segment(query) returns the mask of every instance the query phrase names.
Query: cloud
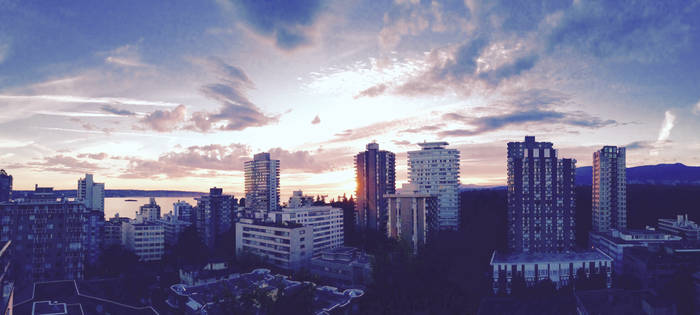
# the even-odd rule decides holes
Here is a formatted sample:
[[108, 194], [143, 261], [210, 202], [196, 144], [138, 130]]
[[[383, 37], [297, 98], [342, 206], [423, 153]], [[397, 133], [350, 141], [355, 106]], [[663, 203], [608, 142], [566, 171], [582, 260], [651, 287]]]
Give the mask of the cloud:
[[695, 104], [693, 111], [696, 114], [700, 115], [700, 101], [697, 102], [699, 103]]
[[94, 163], [79, 160], [73, 157], [60, 154], [44, 158], [43, 161], [34, 162], [30, 162], [26, 164], [27, 167], [31, 167], [43, 171], [50, 171], [70, 174], [83, 173], [91, 173], [104, 168]]
[[[158, 177], [177, 178], [197, 175], [197, 171], [242, 171], [244, 162], [251, 160], [252, 150], [246, 145], [235, 143], [228, 145], [213, 144], [202, 146], [190, 146], [183, 150], [168, 152], [161, 155], [155, 160], [150, 160], [133, 157], [125, 158], [129, 161], [127, 168], [123, 173], [122, 177], [129, 178], [147, 178]], [[325, 155], [323, 161], [317, 158], [324, 152], [320, 150], [315, 152], [307, 151], [291, 151], [279, 148], [274, 148], [269, 150], [272, 158], [281, 160], [282, 168], [318, 173], [330, 169], [332, 164], [324, 161], [328, 158]]]
[[215, 128], [222, 130], [242, 130], [250, 127], [263, 126], [278, 121], [278, 117], [266, 115], [253, 103], [247, 98], [246, 91], [255, 86], [242, 69], [228, 64], [216, 57], [209, 58], [199, 61], [204, 67], [217, 74], [220, 82], [205, 85], [200, 88], [200, 92], [207, 97], [220, 103], [221, 107], [218, 112], [211, 113], [207, 112], [196, 112], [192, 114], [191, 123], [186, 128], [194, 131], [207, 132]]
[[184, 105], [180, 105], [171, 110], [157, 110], [147, 115], [139, 120], [140, 126], [141, 126], [160, 132], [169, 132], [178, 129], [180, 124], [184, 122], [186, 117], [186, 108]]
[[321, 121], [319, 115], [316, 115], [314, 119], [311, 122], [311, 124], [319, 124]]
[[625, 145], [626, 150], [631, 150], [648, 149], [653, 147], [653, 143], [649, 141], [635, 141]]
[[363, 97], [375, 97], [380, 95], [384, 93], [386, 90], [388, 86], [386, 84], [382, 83], [375, 86], [373, 86], [364, 90], [360, 92], [356, 95], [355, 94], [354, 99], [357, 99]]
[[533, 54], [534, 55], [529, 55], [518, 58], [509, 63], [491, 71], [486, 71], [479, 74], [480, 78], [493, 85], [498, 85], [502, 80], [519, 75], [523, 72], [532, 69], [535, 65], [538, 59], [538, 56]]
[[2, 64], [8, 57], [10, 53], [10, 47], [9, 43], [0, 43], [0, 64]]
[[318, 0], [292, 1], [283, 0], [263, 1], [232, 0], [236, 12], [242, 17], [245, 24], [258, 34], [272, 39], [277, 47], [283, 50], [292, 50], [299, 47], [308, 45], [312, 43], [313, 26], [324, 7], [322, 1]]
[[124, 116], [131, 116], [136, 115], [136, 113], [125, 109], [119, 109], [114, 107], [110, 105], [103, 105], [101, 108], [103, 111], [117, 115]]
[[406, 140], [392, 140], [392, 144], [393, 142], [395, 145], [404, 146], [408, 146], [413, 144], [410, 141]]
[[88, 153], [78, 154], [77, 157], [80, 158], [86, 158], [96, 160], [103, 160], [108, 158], [110, 156], [106, 153], [103, 152], [94, 154]]
[[69, 95], [0, 95], [0, 100], [42, 100], [65, 103], [115, 104], [147, 106], [151, 106], [174, 107], [178, 105], [177, 103], [158, 101], [152, 101], [126, 98], [112, 97], [89, 97]]
[[339, 133], [335, 134], [335, 137], [327, 142], [329, 143], [350, 141], [354, 140], [363, 139], [380, 135], [406, 122], [403, 120], [393, 120], [391, 121], [380, 122], [357, 128], [347, 129]]
[[142, 62], [138, 49], [137, 45], [125, 45], [117, 48], [111, 51], [104, 53], [98, 53], [100, 54], [107, 55], [104, 60], [106, 63], [119, 66], [126, 67], [144, 67], [149, 66]]
[[676, 119], [675, 115], [672, 114], [671, 111], [667, 110], [664, 115], [664, 119], [657, 139], [657, 143], [663, 142], [667, 140], [669, 140], [668, 139], [675, 124], [675, 119]]
[[[427, 131], [434, 131], [439, 130], [444, 127], [445, 127], [445, 124], [441, 124], [428, 125], [420, 127], [410, 128], [402, 130], [399, 132], [406, 133], [421, 133]], [[447, 114], [447, 116], [453, 115], [455, 114]]]

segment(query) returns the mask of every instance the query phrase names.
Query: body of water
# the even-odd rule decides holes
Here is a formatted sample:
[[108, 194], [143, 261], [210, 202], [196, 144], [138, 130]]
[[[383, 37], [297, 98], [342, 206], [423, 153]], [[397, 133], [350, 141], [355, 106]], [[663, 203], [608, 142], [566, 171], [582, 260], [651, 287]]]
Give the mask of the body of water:
[[[117, 213], [122, 217], [134, 218], [136, 213], [142, 205], [149, 203], [149, 197], [113, 197], [109, 198], [105, 198], [105, 219], [107, 220], [112, 217]], [[195, 197], [155, 197], [157, 203], [161, 208], [161, 215], [165, 214], [173, 210], [173, 203], [180, 201], [184, 201], [194, 206], [196, 205]], [[137, 200], [135, 201], [125, 201], [127, 200]]]

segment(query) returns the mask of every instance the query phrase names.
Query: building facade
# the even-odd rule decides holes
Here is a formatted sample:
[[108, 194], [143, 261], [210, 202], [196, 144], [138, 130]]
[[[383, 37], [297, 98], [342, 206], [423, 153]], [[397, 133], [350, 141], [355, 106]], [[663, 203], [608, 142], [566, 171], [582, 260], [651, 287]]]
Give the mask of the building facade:
[[575, 246], [575, 159], [558, 158], [558, 153], [550, 142], [536, 142], [534, 137], [526, 136], [524, 142], [508, 142], [507, 175], [508, 186], [507, 241], [509, 250], [513, 252], [561, 252], [572, 250]]
[[309, 206], [311, 207], [289, 208], [284, 208], [280, 211], [270, 212], [267, 217], [276, 223], [291, 222], [311, 226], [313, 231], [312, 256], [317, 258], [324, 251], [344, 245], [343, 214], [342, 209], [329, 206]]
[[145, 220], [155, 221], [161, 218], [161, 208], [156, 202], [155, 198], [151, 197], [148, 204], [145, 204], [140, 207], [139, 210], [138, 216], [141, 216]]
[[87, 209], [104, 212], [105, 187], [104, 183], [95, 183], [92, 174], [85, 174], [85, 177], [78, 180], [78, 184], [77, 195], [76, 199], [84, 202]]
[[27, 198], [0, 203], [0, 217], [2, 229], [0, 233], [0, 241], [13, 241], [13, 252], [17, 281], [24, 283], [62, 279], [83, 279], [87, 247], [87, 234], [85, 228], [88, 224], [88, 212], [85, 207], [84, 203], [60, 198], [54, 193], [53, 188], [36, 187], [34, 193]]
[[442, 230], [457, 230], [460, 225], [459, 179], [460, 175], [460, 154], [459, 150], [446, 148], [448, 142], [426, 142], [417, 144], [421, 147], [421, 150], [408, 152], [408, 175], [410, 183], [418, 185], [422, 193], [436, 195], [438, 199], [438, 227]]
[[270, 160], [270, 153], [260, 153], [254, 155], [254, 159], [244, 163], [245, 185], [245, 204], [247, 210], [266, 213], [270, 211], [277, 210], [279, 207], [280, 194], [279, 190], [280, 160]]
[[700, 225], [688, 219], [688, 215], [686, 214], [684, 215], [677, 215], [676, 220], [670, 219], [658, 219], [658, 228], [661, 230], [669, 233], [683, 238], [692, 241], [696, 241], [700, 240]]
[[313, 227], [309, 225], [304, 225], [297, 223], [288, 222], [282, 223], [256, 221], [249, 219], [242, 219], [235, 225], [236, 233], [236, 255], [242, 255], [249, 254], [257, 256], [278, 267], [289, 270], [298, 270], [308, 265], [312, 257], [313, 249]]
[[210, 248], [214, 248], [223, 233], [229, 232], [233, 228], [234, 222], [233, 213], [237, 203], [236, 199], [230, 195], [224, 195], [222, 189], [214, 187], [210, 189], [210, 194], [195, 198], [197, 201], [197, 206], [193, 209], [195, 214], [195, 226], [198, 233], [206, 245]]
[[0, 169], [0, 202], [6, 202], [12, 200], [12, 191], [13, 177], [7, 173], [4, 169]]
[[14, 284], [12, 274], [12, 253], [11, 249], [12, 241], [4, 241], [0, 243], [0, 293], [2, 296], [2, 302], [0, 302], [0, 309], [3, 315], [13, 315], [14, 293]]
[[103, 248], [106, 248], [114, 246], [122, 246], [122, 240], [123, 236], [122, 229], [122, 225], [124, 222], [128, 222], [131, 220], [129, 218], [121, 217], [117, 214], [112, 218], [105, 222], [103, 230], [103, 239], [102, 244]]
[[371, 143], [366, 146], [366, 151], [358, 153], [355, 157], [356, 183], [357, 181], [355, 211], [357, 228], [361, 230], [369, 229], [384, 232], [386, 229], [387, 211], [387, 201], [385, 197], [386, 194], [393, 194], [395, 191], [395, 157], [394, 153], [387, 151], [380, 151], [377, 143]]
[[627, 228], [627, 212], [626, 193], [627, 189], [626, 174], [626, 155], [624, 147], [606, 146], [599, 150], [593, 153], [592, 212], [593, 230], [599, 232], [604, 232], [612, 228], [620, 230]]
[[358, 249], [351, 247], [343, 246], [332, 249], [323, 251], [320, 256], [312, 259], [309, 271], [323, 280], [338, 286], [344, 287], [364, 285], [369, 285], [372, 281], [372, 274], [371, 257]]
[[395, 194], [386, 195], [388, 202], [388, 221], [387, 236], [396, 239], [406, 241], [410, 243], [414, 253], [417, 253], [418, 248], [426, 244], [433, 234], [437, 232], [438, 228], [437, 216], [438, 208], [438, 200], [436, 196], [430, 194], [422, 193], [419, 187], [414, 184], [404, 184], [402, 188]]
[[175, 246], [178, 242], [181, 235], [187, 227], [191, 226], [190, 222], [178, 219], [175, 215], [171, 214], [167, 214], [157, 221], [157, 222], [163, 225], [164, 231], [165, 246], [170, 247]]
[[178, 200], [177, 202], [173, 203], [173, 215], [179, 220], [189, 222], [194, 222], [193, 206], [185, 201]]
[[125, 248], [131, 251], [138, 256], [140, 261], [157, 261], [162, 259], [164, 253], [165, 239], [164, 226], [156, 222], [147, 220], [137, 215], [136, 219], [122, 223], [122, 242]]
[[308, 206], [312, 206], [314, 202], [313, 196], [307, 196], [302, 194], [304, 193], [300, 190], [296, 191], [293, 191], [293, 195], [289, 198], [288, 207], [291, 208], [298, 208]]

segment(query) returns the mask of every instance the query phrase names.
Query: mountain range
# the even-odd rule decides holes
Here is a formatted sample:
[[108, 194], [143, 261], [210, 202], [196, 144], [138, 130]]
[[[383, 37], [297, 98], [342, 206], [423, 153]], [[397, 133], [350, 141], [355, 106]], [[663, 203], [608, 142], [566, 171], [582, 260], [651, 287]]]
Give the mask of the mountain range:
[[[681, 163], [669, 164], [647, 165], [627, 168], [627, 176], [628, 184], [674, 185], [700, 185], [700, 166], [688, 166]], [[592, 183], [592, 167], [590, 166], [576, 168], [576, 184], [579, 186], [590, 186]]]

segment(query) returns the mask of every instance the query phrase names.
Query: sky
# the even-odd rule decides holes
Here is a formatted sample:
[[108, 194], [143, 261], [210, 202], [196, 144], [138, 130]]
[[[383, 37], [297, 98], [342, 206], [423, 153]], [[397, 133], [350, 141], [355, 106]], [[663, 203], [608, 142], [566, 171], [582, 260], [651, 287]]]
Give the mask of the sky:
[[605, 145], [627, 146], [627, 166], [677, 162], [700, 166], [700, 1], [417, 1], [413, 0], [303, 1], [78, 1], [50, 2], [0, 0], [0, 166], [14, 176], [14, 189], [30, 189], [36, 184], [70, 190], [84, 173], [90, 172], [109, 189], [162, 189], [204, 191], [216, 185], [233, 194], [243, 192], [243, 162], [264, 151], [281, 160], [281, 188], [283, 199], [299, 188], [310, 194], [352, 194], [355, 187], [353, 157], [372, 141], [397, 154], [397, 186], [406, 181], [406, 152], [418, 149], [418, 141], [445, 141], [461, 152], [461, 184], [466, 185], [504, 185], [506, 176], [506, 144], [532, 134], [540, 141], [553, 142], [561, 157], [577, 158], [578, 166], [591, 165], [593, 152]]

